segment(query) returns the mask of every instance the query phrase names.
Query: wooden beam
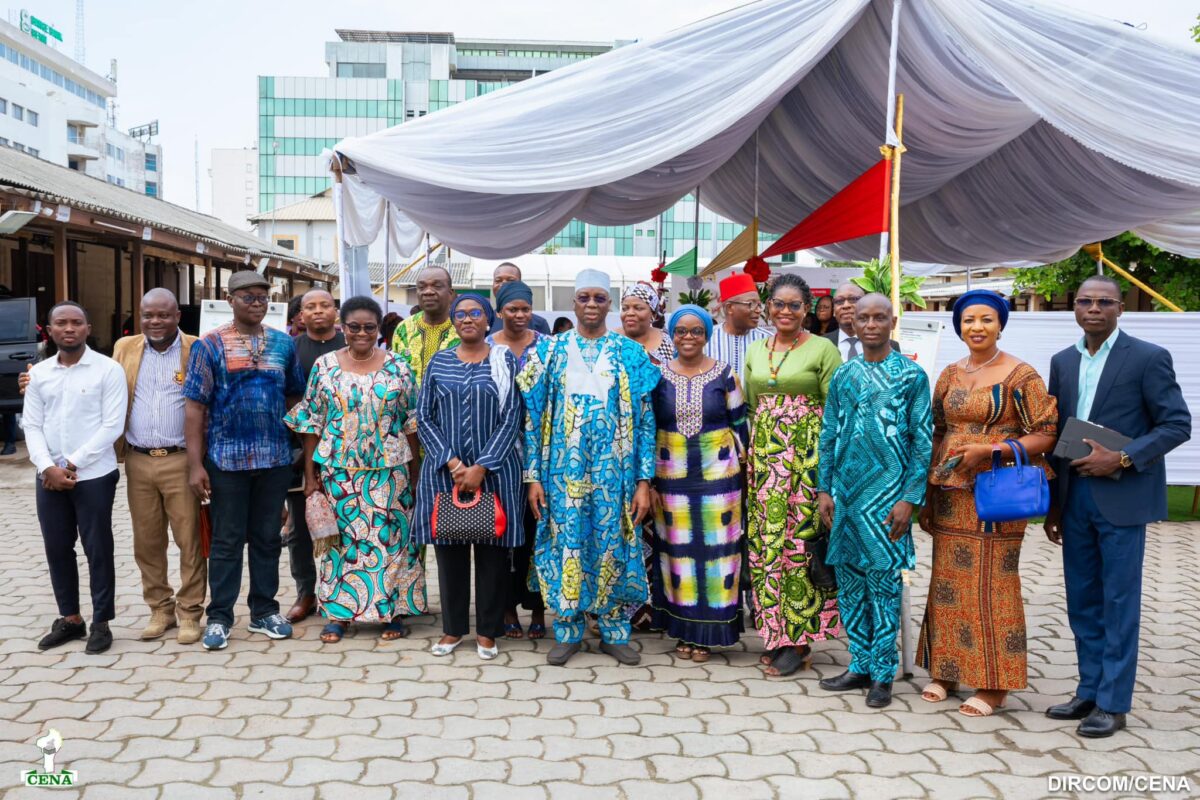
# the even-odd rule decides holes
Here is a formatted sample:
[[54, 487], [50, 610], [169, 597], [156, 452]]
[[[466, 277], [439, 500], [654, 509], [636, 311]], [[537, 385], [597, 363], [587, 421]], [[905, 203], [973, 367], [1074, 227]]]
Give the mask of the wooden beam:
[[66, 227], [59, 225], [54, 230], [53, 242], [54, 276], [54, 284], [55, 302], [59, 303], [69, 300], [69, 276], [67, 234]]
[[132, 240], [131, 249], [131, 272], [132, 276], [131, 289], [131, 304], [133, 308], [133, 334], [141, 333], [140, 301], [145, 293], [144, 263], [141, 238]]
[[206, 257], [203, 259], [204, 269], [204, 295], [202, 299], [212, 299], [214, 290], [214, 280], [212, 259]]

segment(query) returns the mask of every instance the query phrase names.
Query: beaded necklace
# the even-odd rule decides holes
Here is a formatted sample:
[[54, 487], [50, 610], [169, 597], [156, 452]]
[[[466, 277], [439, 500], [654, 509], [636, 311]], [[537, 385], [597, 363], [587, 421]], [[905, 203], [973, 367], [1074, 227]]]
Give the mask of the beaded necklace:
[[768, 358], [769, 378], [767, 382], [768, 387], [775, 388], [778, 384], [777, 375], [784, 365], [788, 357], [798, 346], [804, 335], [802, 331], [793, 341], [781, 358], [780, 363], [776, 366], [774, 363], [775, 346], [778, 340], [778, 334], [772, 337], [768, 351]]

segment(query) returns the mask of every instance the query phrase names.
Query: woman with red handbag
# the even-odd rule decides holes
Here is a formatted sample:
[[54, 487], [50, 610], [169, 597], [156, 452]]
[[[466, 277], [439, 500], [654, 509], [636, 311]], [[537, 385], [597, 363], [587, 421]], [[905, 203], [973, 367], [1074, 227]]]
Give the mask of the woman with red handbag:
[[498, 656], [497, 639], [503, 635], [503, 615], [510, 593], [508, 550], [524, 543], [522, 475], [517, 439], [525, 417], [523, 401], [515, 385], [516, 359], [505, 345], [489, 345], [485, 338], [495, 318], [489, 301], [470, 294], [460, 296], [451, 307], [451, 319], [461, 341], [456, 347], [439, 352], [430, 361], [423, 378], [418, 403], [418, 434], [426, 454], [418, 484], [414, 534], [420, 544], [434, 544], [438, 570], [444, 636], [430, 648], [435, 656], [451, 654], [468, 632], [472, 551], [474, 555], [477, 651], [480, 658], [488, 661]]

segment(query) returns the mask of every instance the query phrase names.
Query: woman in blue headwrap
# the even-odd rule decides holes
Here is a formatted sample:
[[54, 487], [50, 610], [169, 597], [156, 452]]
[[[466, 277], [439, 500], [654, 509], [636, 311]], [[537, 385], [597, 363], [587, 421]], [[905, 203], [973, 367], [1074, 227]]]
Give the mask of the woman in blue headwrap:
[[[528, 639], [541, 639], [545, 637], [545, 603], [539, 591], [531, 586], [531, 579], [536, 585], [536, 576], [531, 575], [530, 566], [537, 522], [530, 509], [526, 506], [524, 517], [525, 542], [509, 551], [510, 594], [504, 611], [504, 632], [506, 638], [520, 639], [525, 636], [517, 612], [518, 604], [531, 612], [531, 621], [528, 632]], [[502, 327], [486, 339], [489, 344], [507, 346], [516, 358], [518, 372], [524, 367], [526, 356], [534, 351], [537, 343], [544, 335], [531, 327], [533, 316], [533, 294], [529, 286], [520, 280], [503, 282], [495, 292], [496, 308]]]
[[744, 540], [742, 520], [743, 491], [742, 464], [748, 444], [746, 408], [738, 380], [729, 365], [704, 355], [714, 325], [709, 312], [695, 305], [683, 305], [670, 316], [666, 331], [678, 355], [662, 365], [662, 376], [651, 397], [657, 424], [655, 495], [656, 518], [651, 577], [652, 624], [677, 640], [677, 657], [704, 663], [713, 647], [734, 646], [742, 629], [739, 582]]
[[969, 350], [967, 357], [947, 367], [940, 375], [933, 396], [934, 441], [927, 499], [920, 518], [922, 528], [933, 536], [933, 564], [926, 612], [918, 647], [919, 661], [933, 679], [921, 696], [929, 702], [941, 702], [962, 683], [974, 687], [976, 693], [959, 707], [966, 716], [988, 716], [1002, 706], [1008, 692], [1027, 686], [1026, 631], [1018, 566], [1026, 522], [984, 523], [977, 518], [973, 492], [976, 475], [990, 468], [994, 450], [1008, 463], [1013, 459], [1012, 447], [1005, 440], [1018, 440], [1034, 464], [1054, 476], [1043, 455], [1054, 446], [1057, 417], [1056, 402], [1033, 367], [997, 347], [1010, 312], [1006, 299], [993, 291], [973, 290], [960, 297], [953, 308], [953, 327]]
[[[412, 534], [420, 545], [434, 545], [439, 577], [444, 636], [430, 648], [434, 656], [449, 656], [469, 631], [472, 561], [475, 569], [476, 642], [478, 656], [485, 661], [498, 656], [497, 638], [503, 634], [503, 612], [509, 598], [509, 549], [524, 544], [524, 494], [521, 479], [521, 455], [516, 443], [525, 417], [522, 397], [515, 385], [516, 359], [505, 345], [489, 345], [485, 338], [495, 316], [486, 298], [464, 293], [451, 306], [450, 317], [460, 342], [455, 347], [437, 352], [428, 363], [418, 396], [417, 431], [425, 453], [418, 481]], [[481, 527], [482, 542], [455, 541], [447, 530], [434, 525], [434, 509], [449, 508], [454, 490], [479, 500], [478, 492], [493, 493], [508, 520], [500, 530]], [[484, 519], [479, 524], [483, 526], [496, 520]]]

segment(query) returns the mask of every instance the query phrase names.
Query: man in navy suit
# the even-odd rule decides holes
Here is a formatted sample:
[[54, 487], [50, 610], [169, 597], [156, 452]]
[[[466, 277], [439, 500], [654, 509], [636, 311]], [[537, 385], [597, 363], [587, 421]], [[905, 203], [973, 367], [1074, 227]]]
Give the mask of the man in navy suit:
[[[1076, 731], [1083, 737], [1104, 738], [1125, 727], [1125, 716], [1131, 706], [1137, 662], [1142, 570], [1147, 523], [1167, 518], [1165, 455], [1191, 437], [1191, 416], [1176, 379], [1169, 351], [1120, 331], [1117, 323], [1123, 309], [1119, 284], [1107, 276], [1093, 276], [1080, 285], [1075, 301], [1075, 317], [1084, 334], [1079, 343], [1056, 354], [1052, 359], [1048, 390], [1059, 401], [1059, 433], [1069, 416], [1096, 423], [1133, 439], [1120, 453], [1090, 441], [1092, 454], [1068, 463], [1054, 458], [1057, 476], [1052, 486], [1052, 506], [1044, 527], [1050, 540], [1062, 546], [1069, 622], [1075, 636], [1080, 678], [1074, 698], [1046, 710], [1052, 719], [1082, 720]], [[1108, 477], [1120, 471], [1119, 481]]]
[[[865, 296], [864, 289], [851, 282], [846, 282], [837, 289], [833, 300], [834, 312], [838, 327], [823, 336], [837, 346], [844, 362], [861, 355], [862, 349], [854, 329], [855, 308], [858, 300]], [[900, 351], [899, 343], [893, 338], [890, 343], [892, 351]]]

